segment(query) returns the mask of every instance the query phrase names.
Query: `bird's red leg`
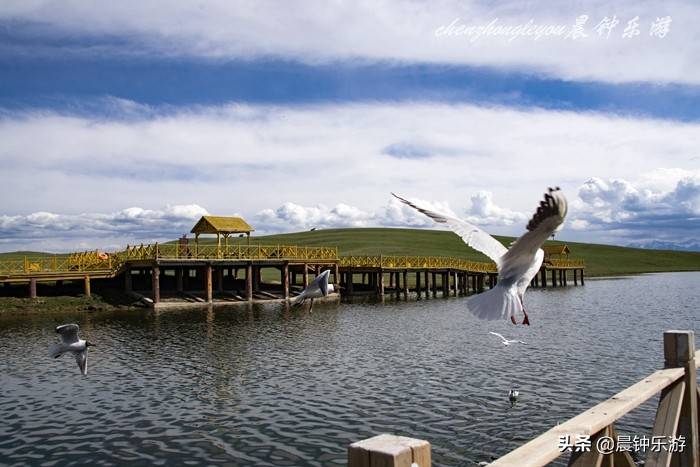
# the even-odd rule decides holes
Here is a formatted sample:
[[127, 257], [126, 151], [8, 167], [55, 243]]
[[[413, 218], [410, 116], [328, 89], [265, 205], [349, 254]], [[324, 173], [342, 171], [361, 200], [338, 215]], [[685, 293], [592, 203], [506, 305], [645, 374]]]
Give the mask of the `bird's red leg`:
[[525, 325], [529, 326], [530, 324], [527, 312], [526, 312], [522, 299], [520, 299], [521, 303], [521, 305], [524, 316], [522, 324]]

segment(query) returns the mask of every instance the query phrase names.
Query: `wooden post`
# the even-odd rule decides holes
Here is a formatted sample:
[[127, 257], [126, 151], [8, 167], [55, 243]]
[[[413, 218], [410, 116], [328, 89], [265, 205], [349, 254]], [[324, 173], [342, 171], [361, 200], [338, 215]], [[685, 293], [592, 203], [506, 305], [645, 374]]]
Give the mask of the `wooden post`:
[[682, 367], [686, 371], [682, 380], [685, 384], [676, 436], [683, 436], [686, 442], [684, 450], [678, 454], [678, 465], [682, 467], [697, 467], [700, 462], [700, 444], [698, 432], [698, 398], [697, 373], [695, 361], [695, 340], [693, 331], [681, 331], [673, 330], [664, 332], [664, 350], [665, 368], [673, 368]]
[[442, 287], [443, 291], [443, 297], [449, 297], [449, 272], [446, 271], [441, 274]]
[[183, 292], [184, 290], [183, 272], [183, 268], [179, 267], [175, 270], [176, 276], [176, 287], [178, 292]]
[[394, 284], [394, 273], [390, 271], [389, 274], [389, 287], [390, 289], [394, 289], [395, 285]]
[[253, 300], [253, 283], [252, 279], [253, 275], [253, 267], [251, 262], [246, 265], [246, 298], [249, 302]]
[[286, 299], [290, 298], [289, 297], [290, 286], [289, 281], [289, 266], [288, 262], [284, 262], [282, 269], [281, 278], [282, 285], [283, 291], [283, 297]]
[[556, 271], [554, 268], [551, 272], [552, 285], [553, 287], [557, 287], [557, 284]]
[[437, 275], [434, 271], [433, 273], [432, 271], [431, 276], [432, 296], [435, 297], [437, 296], [437, 283], [436, 278], [437, 280]]
[[37, 282], [36, 278], [30, 278], [29, 283], [29, 298], [34, 299], [38, 298], [37, 297]]
[[84, 295], [87, 297], [91, 297], [91, 290], [90, 277], [91, 276], [88, 275], [84, 276]]
[[371, 438], [351, 444], [348, 449], [348, 467], [409, 467], [413, 465], [420, 467], [431, 467], [431, 454], [430, 445], [427, 441], [386, 434], [382, 434]]
[[210, 304], [213, 300], [212, 274], [212, 267], [209, 263], [205, 268], [205, 281], [206, 301]]
[[420, 299], [421, 297], [421, 273], [420, 271], [416, 271], [415, 277], [416, 288], [417, 298]]
[[303, 274], [303, 286], [304, 288], [308, 287], [309, 283], [308, 267], [305, 263], [304, 265]]
[[133, 288], [132, 277], [132, 273], [131, 269], [127, 267], [124, 273], [125, 287], [125, 291], [127, 294], [131, 292], [132, 292]]
[[217, 268], [217, 288], [218, 292], [223, 292], [224, 290], [224, 278], [223, 269], [224, 268], [221, 267]]
[[[384, 273], [382, 269], [381, 268], [378, 274], [379, 282], [379, 283], [377, 291], [380, 297], [383, 297], [385, 292], [384, 277]], [[391, 272], [390, 275], [391, 277]]]
[[352, 295], [354, 290], [353, 287], [353, 273], [352, 268], [348, 268], [347, 272], [346, 273], [346, 288], [348, 295]]
[[333, 278], [334, 284], [338, 284], [340, 283], [339, 266], [336, 262], [333, 267]]
[[584, 280], [584, 269], [580, 269], [580, 273], [581, 285], [585, 285]]
[[408, 271], [404, 269], [403, 274], [403, 286], [404, 298], [407, 299], [409, 295], [408, 275]]
[[430, 281], [430, 277], [428, 270], [426, 269], [424, 273], [425, 283], [425, 297], [429, 299], [430, 293], [431, 284]]
[[152, 296], [154, 304], [160, 303], [160, 271], [158, 266], [153, 266], [151, 271], [152, 277]]
[[458, 294], [458, 276], [456, 271], [453, 271], [452, 273], [452, 277], [453, 295], [456, 297]]
[[541, 278], [541, 287], [546, 289], [547, 285], [546, 268], [543, 267], [541, 270], [540, 274]]
[[578, 285], [577, 275], [578, 271], [577, 269], [574, 269], [573, 272], [574, 285]]

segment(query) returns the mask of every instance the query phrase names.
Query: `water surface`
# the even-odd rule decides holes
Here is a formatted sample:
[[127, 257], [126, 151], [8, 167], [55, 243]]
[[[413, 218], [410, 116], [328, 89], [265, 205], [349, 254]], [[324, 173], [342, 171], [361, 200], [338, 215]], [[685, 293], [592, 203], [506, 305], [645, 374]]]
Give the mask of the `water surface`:
[[[357, 304], [315, 305], [313, 314], [279, 305], [154, 312], [149, 310], [87, 313], [75, 310], [48, 314], [0, 313], [0, 390], [0, 465], [108, 465], [221, 464], [247, 466], [322, 466], [345, 465], [347, 444], [385, 431], [431, 441], [435, 466], [471, 465], [503, 454], [556, 424], [603, 400], [663, 366], [662, 332], [669, 329], [690, 329], [700, 333], [700, 273], [672, 273], [611, 280], [588, 280], [585, 286], [528, 291], [526, 302], [532, 322], [530, 329], [505, 322], [481, 322], [464, 311], [464, 298]], [[77, 321], [83, 334], [99, 346], [90, 352], [88, 377], [81, 377], [71, 355], [54, 361], [47, 357], [47, 345], [55, 339], [54, 326]], [[628, 434], [650, 435], [656, 401], [650, 401], [619, 422], [618, 431]], [[528, 345], [505, 347], [489, 331], [528, 341]], [[521, 400], [512, 410], [506, 397], [511, 386], [520, 390]]]

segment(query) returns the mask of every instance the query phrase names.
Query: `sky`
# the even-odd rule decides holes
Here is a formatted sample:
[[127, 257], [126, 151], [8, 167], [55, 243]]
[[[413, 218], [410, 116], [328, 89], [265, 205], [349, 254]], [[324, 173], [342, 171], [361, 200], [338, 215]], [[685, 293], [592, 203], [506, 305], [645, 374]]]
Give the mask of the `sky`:
[[5, 0], [0, 5], [0, 165], [3, 174], [0, 201], [0, 250], [64, 251], [123, 248], [127, 244], [169, 240], [188, 232], [201, 215], [241, 215], [261, 234], [338, 227], [396, 227], [437, 228], [432, 221], [392, 199], [391, 191], [473, 222], [494, 234], [520, 236], [547, 186], [561, 186], [571, 206], [560, 240], [700, 251], [700, 39], [700, 4], [695, 1], [578, 1], [574, 2], [441, 0], [435, 1], [177, 1], [125, 0], [111, 4], [74, 0]]

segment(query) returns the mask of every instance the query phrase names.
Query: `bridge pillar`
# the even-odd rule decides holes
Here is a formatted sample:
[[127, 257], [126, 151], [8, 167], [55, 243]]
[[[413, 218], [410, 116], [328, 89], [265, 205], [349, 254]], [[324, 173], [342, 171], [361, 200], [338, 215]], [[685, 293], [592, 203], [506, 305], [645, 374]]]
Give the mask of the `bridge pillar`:
[[209, 263], [209, 265], [205, 266], [205, 281], [206, 299], [209, 304], [213, 301], [212, 272], [212, 267]]
[[432, 292], [432, 296], [435, 297], [437, 296], [437, 275], [435, 272], [431, 272], [431, 278]]
[[584, 282], [584, 269], [580, 269], [580, 275], [581, 285], [585, 285]]
[[452, 276], [453, 295], [456, 297], [458, 294], [458, 275], [457, 271], [453, 271], [452, 274], [453, 278]]
[[246, 298], [249, 302], [253, 300], [253, 267], [251, 262], [246, 265]]
[[578, 271], [577, 269], [573, 269], [573, 274], [574, 284], [575, 286], [578, 285], [577, 275]]
[[287, 299], [289, 298], [289, 292], [290, 288], [289, 279], [289, 265], [286, 261], [283, 265], [281, 273], [281, 279], [283, 295], [284, 298]]
[[540, 272], [541, 284], [540, 284], [542, 288], [546, 288], [547, 286], [547, 282], [546, 269], [543, 267]]
[[154, 304], [160, 303], [160, 270], [158, 266], [153, 266], [151, 271], [152, 279], [152, 296]]
[[346, 289], [348, 294], [351, 295], [353, 294], [353, 273], [352, 268], [348, 268], [347, 272], [346, 273]]
[[335, 263], [333, 267], [333, 283], [336, 284], [340, 285], [340, 278], [339, 267], [337, 263]]
[[403, 281], [404, 299], [408, 299], [409, 294], [408, 275], [408, 271], [404, 269], [403, 274]]
[[217, 289], [220, 293], [224, 291], [224, 271], [222, 267], [218, 267], [217, 270]]
[[421, 273], [420, 271], [416, 271], [415, 275], [416, 291], [418, 300], [419, 299], [421, 298]]
[[309, 284], [308, 266], [305, 264], [304, 263], [303, 270], [303, 287], [306, 288]]
[[393, 290], [395, 286], [394, 283], [394, 273], [390, 271], [389, 274], [389, 288]]
[[90, 277], [91, 276], [88, 275], [84, 276], [84, 295], [87, 297], [91, 297]]
[[431, 285], [430, 281], [431, 275], [430, 277], [429, 273], [427, 269], [424, 271], [425, 285], [425, 297], [429, 299]]
[[29, 282], [29, 298], [34, 299], [38, 298], [37, 297], [37, 282], [35, 278], [31, 278]]
[[124, 283], [125, 291], [127, 294], [133, 291], [132, 274], [131, 269], [127, 267], [124, 273]]
[[183, 278], [184, 272], [182, 267], [178, 267], [175, 271], [176, 277], [176, 287], [177, 291], [181, 293], [182, 292], [184, 291], [184, 285]]
[[[377, 274], [378, 276], [378, 286], [377, 291], [380, 296], [383, 297], [385, 293], [384, 274], [383, 270], [381, 268]], [[391, 275], [393, 273], [390, 273], [390, 277]]]
[[551, 273], [552, 285], [553, 287], [557, 287], [557, 281], [556, 272], [558, 272], [554, 269], [552, 269]]

